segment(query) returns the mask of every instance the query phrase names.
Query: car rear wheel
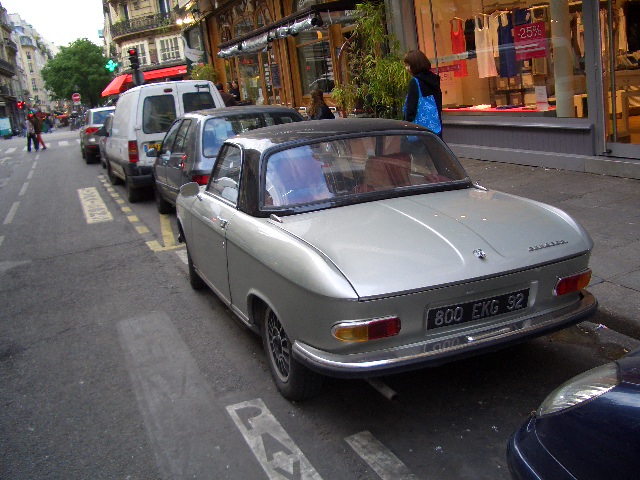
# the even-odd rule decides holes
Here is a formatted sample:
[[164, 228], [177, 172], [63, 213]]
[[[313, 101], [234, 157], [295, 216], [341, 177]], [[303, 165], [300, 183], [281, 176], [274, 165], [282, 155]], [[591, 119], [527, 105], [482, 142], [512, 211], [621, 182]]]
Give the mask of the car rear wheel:
[[293, 401], [298, 401], [312, 397], [318, 394], [322, 385], [323, 377], [315, 372], [310, 370], [295, 359], [292, 354], [292, 344], [280, 321], [271, 308], [267, 307], [264, 310], [262, 329], [262, 339], [272, 376], [280, 393], [286, 398]]
[[84, 148], [82, 145], [80, 146], [82, 158], [86, 161], [86, 153]]
[[138, 202], [140, 200], [142, 191], [138, 188], [135, 188], [130, 178], [127, 176], [125, 180], [125, 185], [127, 196], [128, 201], [132, 203]]
[[167, 214], [171, 213], [173, 208], [171, 204], [163, 197], [156, 183], [154, 181], [154, 191], [157, 209], [160, 214]]
[[[189, 250], [188, 245], [186, 249], [187, 253], [187, 259], [189, 280], [191, 287], [195, 290], [202, 290], [207, 286], [195, 269]], [[185, 242], [186, 245], [186, 239]]]
[[117, 185], [121, 183], [121, 180], [114, 174], [111, 166], [109, 162], [107, 160], [107, 175], [111, 185]]

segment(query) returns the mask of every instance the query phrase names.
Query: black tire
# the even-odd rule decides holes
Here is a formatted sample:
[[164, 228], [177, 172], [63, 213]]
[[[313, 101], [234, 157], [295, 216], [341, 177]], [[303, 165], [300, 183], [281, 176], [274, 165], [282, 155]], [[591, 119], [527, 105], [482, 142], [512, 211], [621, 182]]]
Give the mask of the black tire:
[[111, 185], [117, 185], [121, 183], [121, 182], [120, 178], [115, 175], [112, 170], [110, 163], [107, 160], [107, 175]]
[[312, 371], [297, 361], [292, 354], [292, 345], [281, 323], [271, 308], [267, 307], [263, 309], [262, 337], [263, 345], [274, 381], [281, 394], [286, 398], [292, 401], [299, 401], [316, 396], [321, 391], [323, 377], [317, 373]]
[[132, 183], [130, 178], [127, 176], [125, 180], [125, 187], [128, 201], [131, 203], [137, 203], [141, 198], [141, 193], [142, 195], [141, 189], [134, 187]]
[[87, 158], [86, 153], [84, 148], [81, 144], [80, 149], [81, 147], [81, 153], [82, 157], [86, 162], [86, 156]]
[[162, 195], [158, 188], [154, 180], [154, 192], [156, 203], [157, 209], [160, 214], [168, 214], [173, 211], [173, 207]]
[[86, 164], [89, 164], [94, 163], [94, 156], [87, 152], [83, 149], [83, 157], [85, 161]]
[[[205, 289], [206, 285], [195, 269], [193, 263], [192, 259], [190, 255], [188, 245], [186, 249], [187, 253], [187, 257], [188, 269], [189, 280], [191, 287], [195, 290], [200, 290]], [[186, 246], [186, 239], [185, 244]]]

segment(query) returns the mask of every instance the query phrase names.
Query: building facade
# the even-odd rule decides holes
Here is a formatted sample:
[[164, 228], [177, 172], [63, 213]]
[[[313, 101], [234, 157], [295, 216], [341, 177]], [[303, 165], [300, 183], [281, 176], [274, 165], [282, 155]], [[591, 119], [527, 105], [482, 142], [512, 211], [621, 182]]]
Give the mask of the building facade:
[[20, 87], [20, 77], [16, 59], [18, 51], [18, 47], [13, 38], [13, 28], [9, 18], [5, 9], [0, 6], [0, 28], [1, 32], [0, 45], [0, 120], [3, 124], [0, 125], [0, 135], [5, 136], [19, 132], [21, 119], [17, 102], [22, 100], [22, 91]]
[[186, 54], [188, 49], [182, 32], [183, 28], [179, 23], [180, 18], [177, 13], [179, 6], [178, 0], [103, 0], [104, 22], [103, 34], [105, 41], [105, 55], [119, 64], [117, 73], [119, 74], [105, 90], [103, 96], [116, 95], [133, 86], [129, 62], [129, 49], [133, 48], [137, 50], [140, 61], [140, 70], [144, 72], [146, 82], [184, 79], [187, 75], [187, 65]]
[[[554, 167], [640, 178], [640, 89], [639, 0], [546, 0], [499, 0], [491, 3], [484, 0], [386, 0], [389, 30], [393, 31], [405, 50], [419, 47], [431, 59], [434, 70], [441, 76], [444, 101], [444, 137], [457, 154], [466, 157]], [[196, 24], [205, 34], [204, 45], [221, 82], [239, 81], [242, 99], [261, 104], [280, 104], [298, 108], [307, 105], [311, 88], [323, 88], [327, 103], [332, 104], [331, 91], [338, 75], [349, 70], [340, 52], [355, 25], [355, 1], [274, 0], [181, 1], [183, 10], [197, 11]]]

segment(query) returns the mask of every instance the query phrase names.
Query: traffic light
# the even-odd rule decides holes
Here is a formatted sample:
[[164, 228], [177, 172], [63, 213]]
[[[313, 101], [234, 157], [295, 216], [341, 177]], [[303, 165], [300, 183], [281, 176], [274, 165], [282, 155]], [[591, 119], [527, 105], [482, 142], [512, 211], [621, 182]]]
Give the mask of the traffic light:
[[135, 70], [139, 69], [140, 64], [139, 61], [138, 53], [136, 48], [129, 48], [128, 51], [131, 69]]
[[111, 72], [114, 72], [117, 68], [119, 65], [119, 63], [118, 62], [114, 62], [113, 59], [110, 59], [105, 66], [105, 68]]
[[21, 101], [17, 102], [17, 104], [18, 108], [22, 110], [23, 109], [25, 108], [25, 103], [24, 101]]

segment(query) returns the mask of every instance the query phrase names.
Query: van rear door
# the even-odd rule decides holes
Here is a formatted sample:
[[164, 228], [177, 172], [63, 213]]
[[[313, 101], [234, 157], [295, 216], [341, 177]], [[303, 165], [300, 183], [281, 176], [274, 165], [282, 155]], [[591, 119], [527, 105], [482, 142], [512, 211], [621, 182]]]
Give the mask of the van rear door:
[[177, 84], [178, 88], [179, 104], [183, 110], [180, 114], [188, 113], [193, 111], [207, 109], [224, 107], [224, 104], [217, 89], [212, 82], [206, 81], [196, 81], [194, 82], [181, 82]]

